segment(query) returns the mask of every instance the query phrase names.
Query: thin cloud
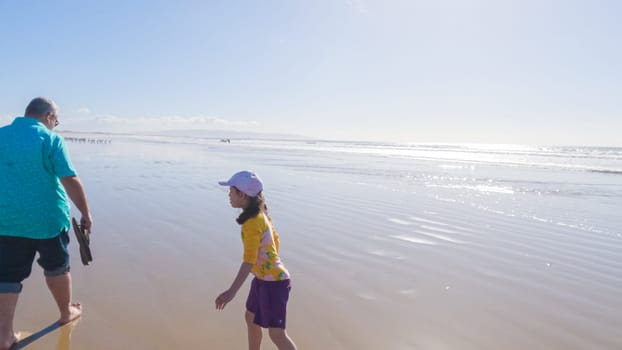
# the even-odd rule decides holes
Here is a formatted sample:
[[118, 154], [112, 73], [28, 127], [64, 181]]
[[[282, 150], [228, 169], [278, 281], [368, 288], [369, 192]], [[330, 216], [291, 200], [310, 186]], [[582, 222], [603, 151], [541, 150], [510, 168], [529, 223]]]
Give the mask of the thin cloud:
[[90, 114], [91, 112], [92, 111], [88, 108], [86, 107], [82, 107], [78, 109], [77, 112], [81, 114]]
[[13, 118], [8, 116], [9, 115], [0, 114], [0, 126], [6, 125], [11, 123]]
[[87, 121], [83, 120], [75, 120], [70, 125], [68, 120], [66, 128], [78, 131], [99, 131], [122, 132], [151, 131], [184, 130], [202, 130], [240, 129], [247, 130], [258, 125], [256, 121], [234, 121], [211, 116], [193, 116], [189, 117], [177, 116], [145, 117], [123, 117], [112, 115], [101, 115], [93, 118]]

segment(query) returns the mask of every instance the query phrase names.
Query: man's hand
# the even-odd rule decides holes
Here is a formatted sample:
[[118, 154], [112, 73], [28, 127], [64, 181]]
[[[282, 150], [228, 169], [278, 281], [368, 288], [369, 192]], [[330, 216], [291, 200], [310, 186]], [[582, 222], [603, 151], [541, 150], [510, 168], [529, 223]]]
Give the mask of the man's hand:
[[80, 220], [80, 224], [83, 230], [91, 232], [92, 222], [92, 218], [90, 214], [90, 213], [87, 215], [82, 215], [81, 219]]

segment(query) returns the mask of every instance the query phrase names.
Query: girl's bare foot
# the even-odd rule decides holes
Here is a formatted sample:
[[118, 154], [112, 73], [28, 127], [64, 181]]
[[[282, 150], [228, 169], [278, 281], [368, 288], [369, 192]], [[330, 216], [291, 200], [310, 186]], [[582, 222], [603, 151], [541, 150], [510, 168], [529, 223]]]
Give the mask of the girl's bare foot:
[[73, 303], [75, 304], [71, 304], [67, 313], [68, 314], [61, 314], [61, 318], [59, 319], [59, 323], [62, 325], [66, 324], [80, 317], [82, 313], [82, 311], [81, 304], [77, 303]]

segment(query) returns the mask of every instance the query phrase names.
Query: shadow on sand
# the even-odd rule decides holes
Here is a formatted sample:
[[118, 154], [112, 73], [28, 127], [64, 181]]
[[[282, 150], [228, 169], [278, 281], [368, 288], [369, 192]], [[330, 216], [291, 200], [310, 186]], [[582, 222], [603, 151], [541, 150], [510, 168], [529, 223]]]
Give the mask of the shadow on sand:
[[78, 322], [79, 318], [75, 320], [66, 324], [62, 325], [57, 321], [46, 327], [22, 339], [9, 349], [14, 350], [22, 349], [43, 337], [44, 336], [58, 329], [60, 329], [56, 346], [55, 350], [70, 350], [70, 339], [73, 328]]

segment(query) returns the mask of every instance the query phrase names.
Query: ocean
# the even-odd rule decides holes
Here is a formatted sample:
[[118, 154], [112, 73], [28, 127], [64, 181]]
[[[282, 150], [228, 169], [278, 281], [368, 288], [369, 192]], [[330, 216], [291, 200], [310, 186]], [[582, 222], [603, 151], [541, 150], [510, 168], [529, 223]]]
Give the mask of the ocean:
[[[73, 333], [73, 348], [109, 349], [115, 339], [133, 349], [204, 348], [245, 348], [244, 303], [249, 282], [225, 311], [214, 311], [213, 299], [232, 282], [242, 257], [237, 211], [228, 206], [227, 189], [216, 184], [238, 170], [253, 169], [262, 177], [269, 210], [281, 238], [281, 255], [292, 276], [293, 287], [288, 312], [288, 332], [300, 348], [364, 349], [622, 349], [617, 327], [622, 321], [618, 309], [622, 304], [622, 148], [490, 145], [401, 144], [313, 140], [218, 139], [194, 137], [65, 133], [73, 161], [86, 187], [94, 214], [93, 266], [79, 267], [76, 245], [72, 246], [74, 293], [85, 305], [85, 316]], [[42, 314], [54, 318], [54, 307], [31, 277], [20, 302], [20, 324], [30, 331], [44, 325]], [[50, 349], [43, 339], [31, 348]], [[274, 349], [265, 335], [265, 349]]]

